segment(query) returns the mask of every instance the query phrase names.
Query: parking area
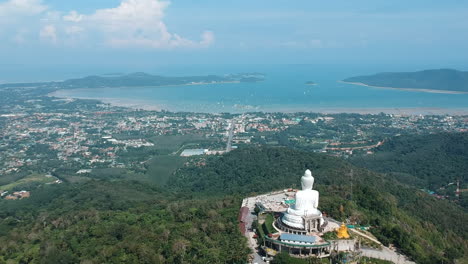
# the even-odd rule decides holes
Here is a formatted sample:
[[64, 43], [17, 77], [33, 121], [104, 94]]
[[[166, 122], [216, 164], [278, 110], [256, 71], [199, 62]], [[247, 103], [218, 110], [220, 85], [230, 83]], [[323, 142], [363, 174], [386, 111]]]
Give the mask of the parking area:
[[282, 191], [274, 192], [261, 195], [244, 199], [243, 206], [245, 206], [254, 210], [255, 206], [257, 203], [261, 205], [265, 211], [278, 212], [282, 212], [286, 211], [289, 206], [287, 205], [290, 201], [294, 199], [295, 191], [289, 190], [284, 190]]

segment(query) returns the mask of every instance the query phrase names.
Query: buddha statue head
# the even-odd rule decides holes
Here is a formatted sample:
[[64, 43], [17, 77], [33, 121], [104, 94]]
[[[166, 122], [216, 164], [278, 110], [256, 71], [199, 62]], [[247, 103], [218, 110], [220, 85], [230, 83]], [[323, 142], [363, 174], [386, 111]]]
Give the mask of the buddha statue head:
[[314, 181], [314, 177], [312, 175], [311, 171], [308, 169], [307, 169], [301, 179], [301, 182], [302, 190], [312, 190], [313, 188]]

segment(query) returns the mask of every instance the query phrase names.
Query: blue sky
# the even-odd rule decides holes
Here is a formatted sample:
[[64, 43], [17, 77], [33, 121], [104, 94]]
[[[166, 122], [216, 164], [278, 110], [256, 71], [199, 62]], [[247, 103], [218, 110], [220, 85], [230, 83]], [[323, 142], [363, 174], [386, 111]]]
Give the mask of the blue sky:
[[116, 66], [142, 68], [149, 65], [182, 64], [403, 64], [427, 65], [434, 67], [460, 67], [468, 71], [468, 1], [439, 0], [355, 0], [351, 1], [277, 0], [243, 0], [231, 1], [209, 0], [176, 0], [170, 1], [144, 0], [0, 0], [0, 66], [23, 65], [31, 67], [40, 67], [44, 65], [71, 65], [83, 67], [87, 65]]

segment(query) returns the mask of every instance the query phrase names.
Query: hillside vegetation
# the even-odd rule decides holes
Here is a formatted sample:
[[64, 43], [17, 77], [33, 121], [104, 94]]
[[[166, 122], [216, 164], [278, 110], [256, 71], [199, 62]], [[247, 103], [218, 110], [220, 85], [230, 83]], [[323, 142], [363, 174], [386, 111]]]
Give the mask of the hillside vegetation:
[[83, 184], [73, 184], [58, 186], [48, 186], [35, 192], [31, 199], [12, 202], [0, 200], [0, 263], [244, 263], [249, 252], [245, 240], [237, 229], [237, 217], [239, 200], [231, 197], [216, 200], [204, 199], [186, 200], [136, 182], [91, 181]]
[[385, 142], [385, 144], [377, 148], [374, 155], [356, 157], [351, 160], [355, 165], [368, 168], [375, 171], [391, 174], [391, 176], [401, 181], [423, 188], [437, 189], [457, 180], [460, 180], [462, 185], [468, 181], [467, 173], [468, 169], [468, 133], [458, 133], [454, 134], [444, 133], [443, 134], [423, 135], [407, 135], [393, 138]]
[[[217, 263], [245, 263], [249, 250], [237, 227], [237, 215], [243, 196], [291, 187], [299, 187], [300, 176], [309, 167], [316, 178], [316, 187], [321, 193], [320, 209], [338, 220], [350, 219], [356, 223], [373, 225], [371, 231], [385, 244], [394, 244], [419, 263], [449, 263], [466, 256], [468, 235], [465, 225], [468, 221], [468, 215], [452, 203], [435, 199], [382, 174], [356, 167], [340, 159], [317, 154], [282, 148], [261, 147], [257, 148], [241, 148], [223, 156], [214, 156], [207, 159], [205, 165], [181, 167], [164, 188], [146, 182], [142, 183], [125, 179], [105, 179], [43, 187], [33, 192], [31, 198], [18, 201], [0, 201], [0, 263]], [[353, 188], [351, 188], [351, 171], [353, 176]]]
[[[227, 194], [251, 195], [291, 187], [299, 187], [301, 175], [307, 168], [311, 169], [316, 180], [316, 187], [321, 193], [320, 209], [335, 218], [342, 220], [348, 218], [360, 224], [370, 224], [375, 227], [371, 231], [385, 244], [394, 244], [419, 263], [435, 263], [450, 262], [454, 258], [461, 258], [467, 251], [468, 230], [464, 225], [468, 220], [468, 215], [459, 207], [448, 201], [438, 200], [414, 188], [404, 185], [393, 179], [380, 174], [356, 167], [340, 159], [312, 153], [282, 148], [265, 148], [240, 149], [219, 158], [211, 158], [206, 166], [185, 168], [179, 171], [179, 175], [170, 185], [172, 190], [191, 194], [221, 196]], [[353, 190], [351, 186], [351, 170], [353, 174]], [[344, 211], [340, 211], [340, 205], [344, 205]]]

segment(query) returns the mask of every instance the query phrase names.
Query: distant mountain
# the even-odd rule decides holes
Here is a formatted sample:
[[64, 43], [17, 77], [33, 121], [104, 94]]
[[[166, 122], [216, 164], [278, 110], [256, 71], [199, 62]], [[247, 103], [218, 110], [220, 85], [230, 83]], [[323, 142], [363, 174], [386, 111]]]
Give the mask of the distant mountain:
[[214, 75], [198, 76], [176, 77], [172, 77], [153, 75], [141, 72], [131, 74], [112, 76], [108, 75], [102, 76], [90, 76], [82, 78], [68, 80], [61, 82], [26, 83], [4, 84], [0, 85], [0, 88], [17, 87], [45, 87], [63, 89], [88, 88], [97, 88], [128, 87], [155, 86], [182, 85], [207, 84], [233, 82], [258, 82], [264, 80], [264, 74], [252, 73], [233, 74], [221, 76]]
[[212, 83], [234, 81], [233, 79], [213, 75], [203, 76], [177, 77], [169, 77], [154, 75], [139, 72], [121, 76], [90, 76], [83, 78], [75, 79], [71, 79], [63, 82], [64, 87], [69, 88], [86, 88], [109, 87], [127, 87], [150, 86], [180, 85], [200, 83]]
[[345, 82], [368, 85], [373, 86], [394, 88], [425, 89], [447, 91], [468, 92], [468, 72], [466, 72], [450, 69], [437, 69], [433, 70], [427, 70], [415, 72], [395, 72], [379, 73], [374, 75], [353, 77], [342, 80]]

